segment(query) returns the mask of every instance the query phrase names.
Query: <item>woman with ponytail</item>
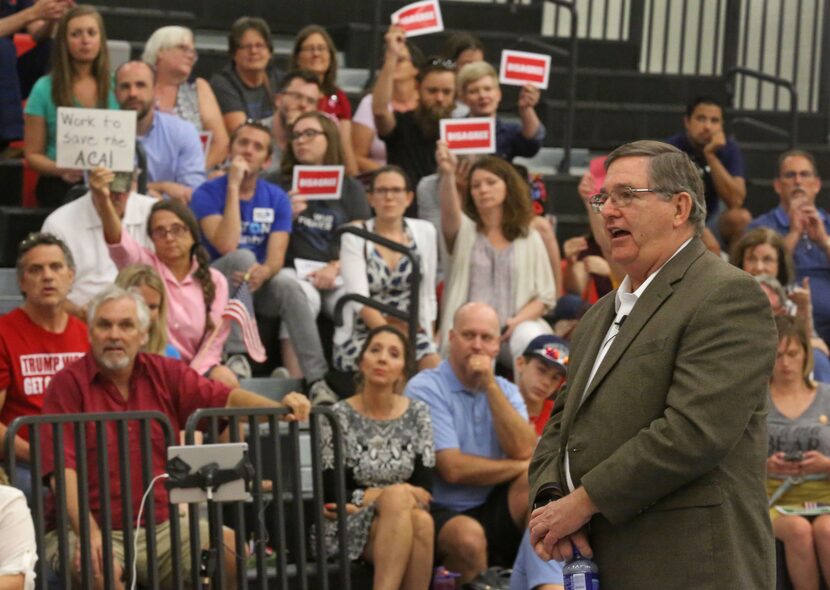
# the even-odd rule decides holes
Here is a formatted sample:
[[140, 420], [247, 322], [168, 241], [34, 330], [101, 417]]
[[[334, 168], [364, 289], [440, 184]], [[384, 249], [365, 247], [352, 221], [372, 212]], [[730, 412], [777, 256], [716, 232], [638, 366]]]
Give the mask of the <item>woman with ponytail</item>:
[[104, 235], [111, 257], [118, 268], [137, 263], [150, 265], [158, 272], [164, 282], [167, 293], [169, 341], [180, 353], [183, 360], [199, 373], [232, 386], [238, 386], [238, 380], [230, 370], [220, 364], [222, 349], [230, 328], [222, 323], [221, 313], [228, 301], [228, 285], [223, 275], [210, 267], [208, 255], [200, 244], [198, 223], [186, 205], [176, 200], [160, 200], [151, 209], [146, 229], [154, 245], [155, 252], [141, 246], [122, 230], [121, 222], [112, 203], [109, 186], [115, 174], [107, 169], [97, 168], [90, 174], [89, 183], [93, 201], [102, 221]]

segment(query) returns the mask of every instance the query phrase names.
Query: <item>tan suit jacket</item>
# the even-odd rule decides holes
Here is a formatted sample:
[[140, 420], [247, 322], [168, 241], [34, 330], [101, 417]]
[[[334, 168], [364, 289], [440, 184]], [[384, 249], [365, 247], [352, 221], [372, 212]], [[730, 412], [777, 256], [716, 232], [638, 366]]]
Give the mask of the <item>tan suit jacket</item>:
[[590, 520], [589, 533], [604, 590], [655, 588], [736, 588], [756, 590], [774, 588], [774, 548], [765, 495], [767, 390], [777, 348], [777, 337], [768, 301], [752, 277], [708, 252], [697, 238], [670, 260], [645, 290], [610, 347], [587, 391], [586, 384], [600, 345], [615, 315], [615, 293], [608, 294], [590, 309], [575, 332], [571, 349], [568, 383], [541, 438], [530, 467], [531, 501], [542, 488], [554, 486], [567, 494], [563, 460], [567, 447], [574, 486], [582, 485], [600, 511]]

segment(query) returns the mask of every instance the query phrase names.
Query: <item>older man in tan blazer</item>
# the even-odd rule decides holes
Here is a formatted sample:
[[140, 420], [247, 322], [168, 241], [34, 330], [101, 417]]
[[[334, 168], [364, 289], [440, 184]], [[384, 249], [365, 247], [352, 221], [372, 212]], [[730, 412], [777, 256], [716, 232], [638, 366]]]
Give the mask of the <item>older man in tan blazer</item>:
[[601, 299], [584, 317], [572, 341], [567, 390], [559, 398], [531, 463], [531, 540], [540, 557], [568, 559], [574, 546], [597, 561], [604, 590], [652, 588], [772, 588], [774, 584], [774, 551], [764, 486], [766, 449], [767, 385], [775, 357], [777, 340], [769, 304], [752, 278], [707, 251], [699, 239], [705, 218], [705, 203], [701, 179], [686, 156], [671, 146], [651, 140], [624, 145], [608, 156], [602, 192], [591, 199], [594, 210], [601, 215], [611, 243], [612, 257], [628, 273], [618, 290]]

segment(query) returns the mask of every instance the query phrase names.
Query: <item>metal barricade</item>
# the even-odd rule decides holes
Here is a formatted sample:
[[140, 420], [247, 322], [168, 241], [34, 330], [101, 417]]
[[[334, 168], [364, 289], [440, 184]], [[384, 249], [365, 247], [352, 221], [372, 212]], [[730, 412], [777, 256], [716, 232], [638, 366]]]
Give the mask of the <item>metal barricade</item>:
[[[90, 534], [91, 497], [96, 481], [100, 517], [98, 521], [102, 538], [104, 588], [114, 588], [114, 568], [112, 558], [113, 530], [122, 530], [124, 542], [124, 571], [127, 588], [133, 581], [132, 565], [135, 554], [133, 543], [135, 517], [132, 473], [134, 466], [134, 456], [137, 451], [141, 476], [141, 490], [147, 491], [154, 477], [162, 472], [153, 468], [152, 457], [160, 442], [166, 447], [175, 442], [175, 434], [166, 416], [158, 412], [127, 412], [29, 416], [17, 418], [9, 426], [5, 437], [6, 469], [14, 486], [16, 460], [14, 452], [15, 436], [28, 430], [31, 462], [32, 490], [31, 508], [39, 559], [36, 568], [36, 588], [44, 589], [49, 578], [46, 560], [46, 527], [54, 528], [58, 536], [58, 574], [64, 588], [70, 588], [73, 556], [70, 552], [69, 533], [71, 529], [66, 500], [77, 498], [81, 588], [93, 588]], [[159, 588], [155, 508], [155, 493], [149, 493], [144, 507], [148, 564], [145, 588]], [[171, 542], [173, 579], [173, 587], [182, 589], [180, 543]], [[170, 523], [170, 539], [180, 539], [177, 507], [168, 503], [167, 517]], [[66, 453], [74, 450], [74, 466], [77, 477], [77, 490], [67, 485], [66, 470], [69, 462]], [[122, 495], [121, 523], [113, 522], [113, 495]], [[43, 473], [43, 460], [47, 452], [53, 459], [54, 467], [51, 473]], [[117, 471], [117, 485], [111, 486], [110, 475]], [[54, 492], [44, 483], [44, 476], [49, 476]], [[155, 487], [164, 485], [159, 480]]]
[[[323, 541], [323, 472], [320, 455], [320, 420], [326, 420], [331, 429], [334, 454], [334, 486], [340, 547], [346, 548], [346, 504], [343, 448], [340, 427], [331, 409], [314, 407], [307, 430], [296, 422], [284, 423], [279, 419], [290, 411], [285, 408], [202, 409], [193, 413], [187, 422], [185, 443], [193, 444], [200, 423], [206, 422], [206, 442], [216, 442], [226, 423], [231, 443], [247, 440], [249, 458], [254, 470], [250, 503], [230, 503], [223, 516], [223, 506], [207, 501], [207, 511], [210, 528], [210, 550], [215, 566], [210, 573], [212, 588], [221, 588], [225, 573], [221, 551], [217, 556], [217, 548], [223, 548], [222, 523], [229, 521], [235, 533], [236, 586], [241, 589], [252, 587], [262, 590], [276, 588], [329, 589], [329, 575], [337, 580], [335, 588], [351, 590], [350, 563], [346, 551], [339, 551], [336, 562], [330, 562]], [[197, 570], [196, 549], [200, 548], [197, 505], [190, 505], [192, 572]], [[310, 451], [311, 481], [304, 480], [301, 464], [304, 451]], [[310, 529], [306, 522], [309, 509], [316, 533], [312, 547], [307, 546]], [[253, 547], [252, 566], [248, 567], [247, 542], [249, 536]], [[274, 549], [274, 565], [267, 564], [266, 546]], [[271, 493], [263, 491], [265, 476], [271, 477]], [[199, 581], [194, 573], [191, 581], [194, 588]]]

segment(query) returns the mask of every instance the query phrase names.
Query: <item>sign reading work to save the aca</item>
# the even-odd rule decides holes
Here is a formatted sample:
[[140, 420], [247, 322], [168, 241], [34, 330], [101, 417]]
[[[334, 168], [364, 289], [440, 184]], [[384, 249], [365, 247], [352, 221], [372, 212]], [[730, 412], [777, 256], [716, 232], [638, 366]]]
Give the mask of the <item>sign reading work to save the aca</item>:
[[127, 111], [63, 107], [58, 107], [57, 112], [57, 166], [61, 168], [90, 170], [100, 166], [115, 171], [133, 171], [135, 167], [136, 112], [131, 110]]

